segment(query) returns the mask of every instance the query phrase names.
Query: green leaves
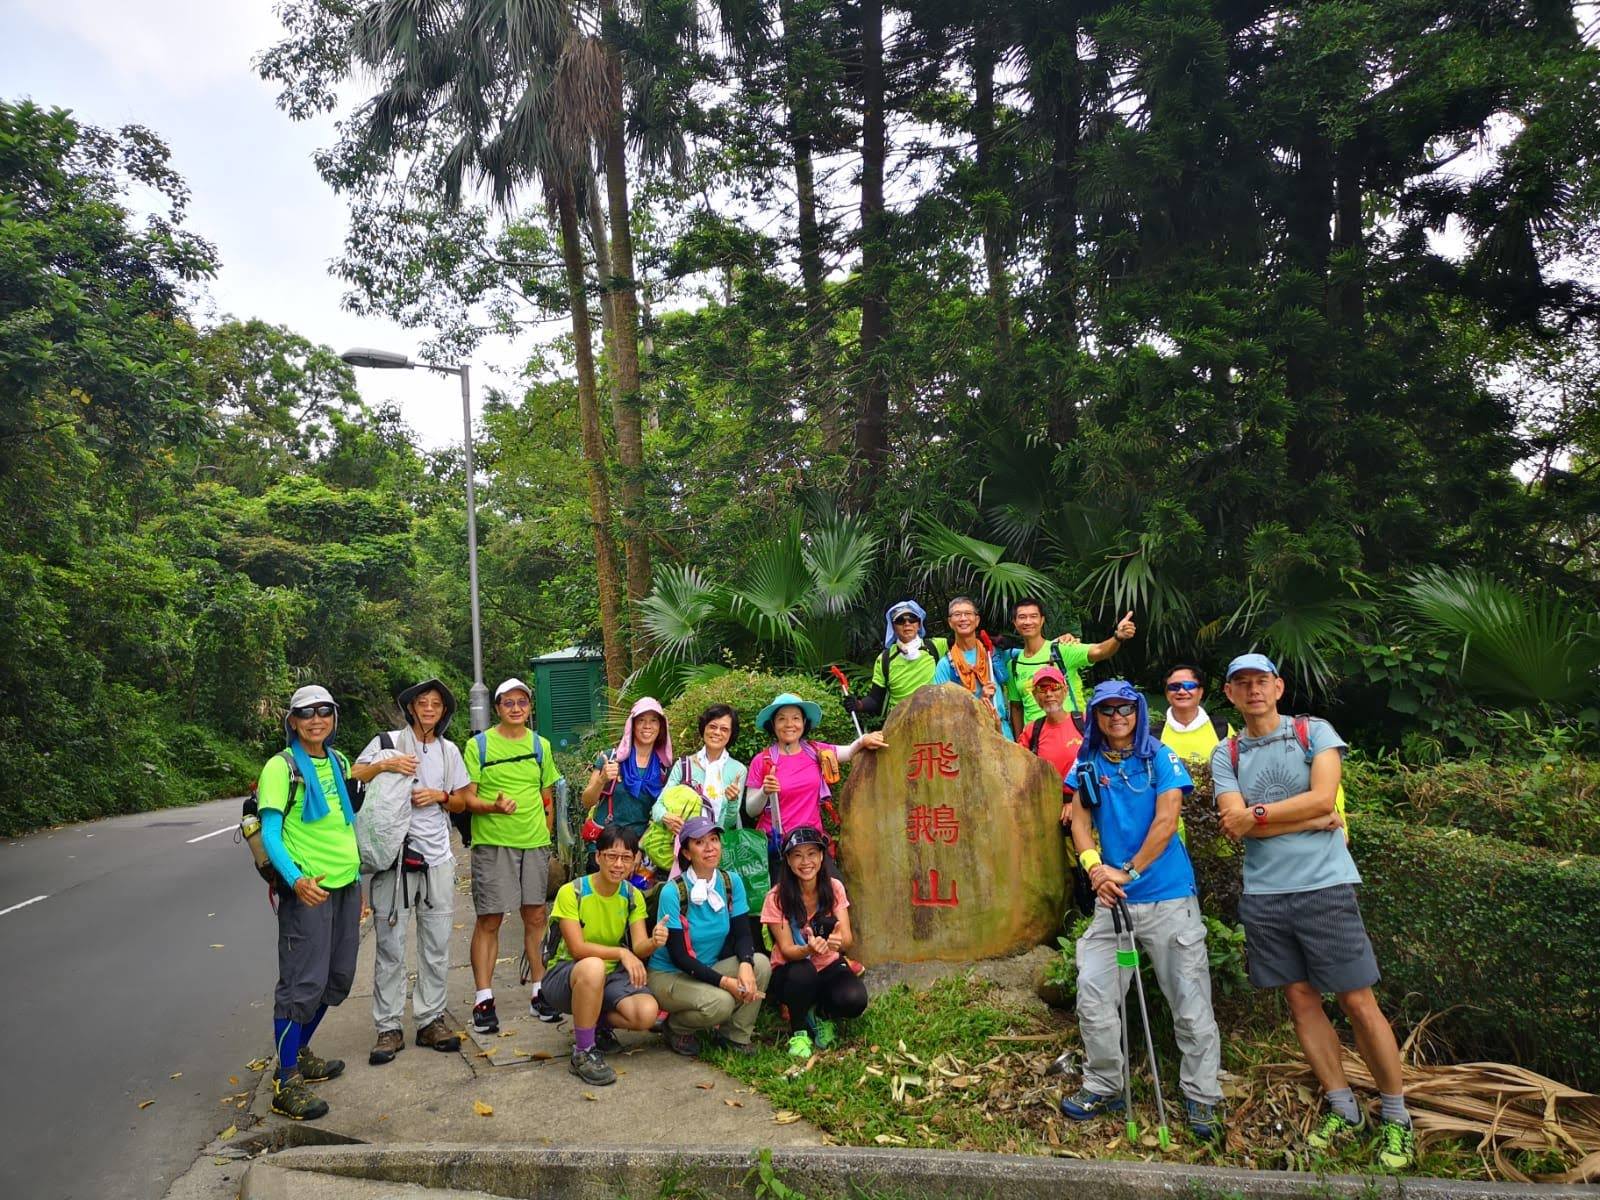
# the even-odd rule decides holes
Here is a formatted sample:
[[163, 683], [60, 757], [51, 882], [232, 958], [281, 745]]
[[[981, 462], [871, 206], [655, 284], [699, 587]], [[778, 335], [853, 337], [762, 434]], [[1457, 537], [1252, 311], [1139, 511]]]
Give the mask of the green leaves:
[[926, 578], [942, 572], [959, 587], [971, 587], [993, 616], [1005, 612], [1016, 599], [1030, 595], [1049, 600], [1059, 594], [1053, 582], [1040, 571], [1024, 563], [1007, 558], [1006, 548], [956, 531], [931, 516], [924, 515], [918, 519], [918, 563]]

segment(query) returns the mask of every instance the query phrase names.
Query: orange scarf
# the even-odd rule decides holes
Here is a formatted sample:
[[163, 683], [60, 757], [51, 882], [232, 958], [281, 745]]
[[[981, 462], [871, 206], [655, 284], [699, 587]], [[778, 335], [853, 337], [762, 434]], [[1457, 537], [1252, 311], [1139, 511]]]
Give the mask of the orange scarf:
[[968, 665], [963, 651], [952, 642], [947, 656], [956, 670], [962, 686], [969, 692], [982, 696], [982, 687], [992, 683], [992, 671], [990, 659], [981, 642], [977, 646], [976, 662]]

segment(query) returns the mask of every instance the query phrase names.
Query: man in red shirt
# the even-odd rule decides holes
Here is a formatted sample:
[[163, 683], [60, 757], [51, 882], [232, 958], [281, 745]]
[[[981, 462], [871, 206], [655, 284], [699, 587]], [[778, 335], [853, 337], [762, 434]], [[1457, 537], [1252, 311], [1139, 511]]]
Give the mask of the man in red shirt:
[[[1064, 780], [1076, 760], [1083, 739], [1077, 716], [1066, 709], [1066, 682], [1062, 672], [1053, 665], [1047, 665], [1034, 673], [1029, 682], [1035, 700], [1046, 714], [1022, 728], [1017, 735], [1017, 742], [1053, 765]], [[1069, 818], [1064, 806], [1063, 821]]]

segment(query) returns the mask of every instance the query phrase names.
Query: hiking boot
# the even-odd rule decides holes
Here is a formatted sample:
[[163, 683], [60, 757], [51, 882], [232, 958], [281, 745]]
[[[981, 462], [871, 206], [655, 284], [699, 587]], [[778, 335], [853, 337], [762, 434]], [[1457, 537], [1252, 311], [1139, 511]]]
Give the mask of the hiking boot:
[[731, 1040], [719, 1029], [712, 1032], [712, 1038], [715, 1048], [743, 1056], [752, 1056], [758, 1053], [757, 1048], [750, 1042], [735, 1042]]
[[1330, 1109], [1325, 1115], [1319, 1126], [1307, 1135], [1306, 1140], [1311, 1147], [1320, 1151], [1327, 1151], [1338, 1141], [1364, 1128], [1365, 1124], [1364, 1116], [1354, 1124], [1337, 1111]]
[[595, 1029], [595, 1048], [603, 1054], [610, 1054], [622, 1052], [622, 1046], [614, 1031], [608, 1025], [602, 1024]]
[[379, 1031], [374, 1047], [369, 1054], [369, 1065], [382, 1065], [390, 1062], [404, 1049], [404, 1040], [403, 1031], [398, 1028]]
[[580, 1051], [574, 1048], [569, 1061], [569, 1072], [576, 1075], [586, 1083], [598, 1086], [606, 1086], [614, 1083], [617, 1077], [614, 1071], [605, 1061], [600, 1051], [596, 1048]]
[[1059, 1109], [1067, 1118], [1078, 1121], [1086, 1121], [1104, 1114], [1119, 1113], [1124, 1112], [1125, 1104], [1121, 1096], [1106, 1096], [1095, 1093], [1087, 1088], [1083, 1088], [1071, 1097], [1063, 1096], [1059, 1102]]
[[559, 1023], [562, 1019], [562, 1014], [547, 1004], [541, 991], [532, 995], [530, 999], [530, 1014], [543, 1023]]
[[332, 1079], [343, 1073], [346, 1063], [341, 1059], [324, 1059], [314, 1053], [307, 1047], [303, 1047], [299, 1050], [295, 1071], [307, 1082], [318, 1082]]
[[287, 1079], [275, 1079], [273, 1100], [271, 1106], [273, 1112], [294, 1120], [312, 1120], [324, 1116], [328, 1111], [327, 1103], [312, 1093], [303, 1076], [296, 1072]]
[[460, 1047], [460, 1038], [448, 1025], [442, 1015], [416, 1031], [416, 1044], [420, 1047], [427, 1047], [443, 1052], [457, 1051]]
[[799, 1059], [808, 1059], [814, 1052], [812, 1039], [809, 1033], [802, 1029], [794, 1032], [789, 1039], [787, 1047], [787, 1055]]
[[1209, 1142], [1217, 1135], [1220, 1124], [1216, 1106], [1208, 1103], [1194, 1101], [1186, 1098], [1184, 1104], [1189, 1128], [1196, 1138], [1203, 1142]]
[[674, 1053], [687, 1057], [697, 1057], [700, 1053], [701, 1048], [699, 1040], [694, 1033], [673, 1033], [668, 1031], [668, 1046]]
[[1380, 1164], [1385, 1170], [1396, 1171], [1407, 1169], [1415, 1164], [1416, 1152], [1415, 1134], [1411, 1124], [1385, 1120], [1381, 1122], [1381, 1146], [1378, 1158]]
[[830, 1048], [837, 1043], [837, 1031], [835, 1023], [828, 1019], [817, 1017], [813, 1020], [815, 1046], [820, 1050]]
[[499, 1032], [499, 1026], [494, 999], [491, 997], [474, 1005], [472, 1018], [474, 1030], [479, 1033], [490, 1034]]

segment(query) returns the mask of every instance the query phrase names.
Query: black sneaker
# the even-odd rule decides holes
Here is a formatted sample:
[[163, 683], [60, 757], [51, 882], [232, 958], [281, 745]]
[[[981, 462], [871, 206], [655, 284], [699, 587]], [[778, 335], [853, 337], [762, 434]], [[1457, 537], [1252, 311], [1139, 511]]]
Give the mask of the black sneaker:
[[530, 1014], [543, 1023], [559, 1023], [562, 1019], [562, 1014], [547, 1004], [541, 992], [533, 994], [530, 1000]]
[[614, 1031], [608, 1025], [602, 1024], [596, 1027], [595, 1036], [595, 1047], [603, 1054], [614, 1054], [622, 1051], [622, 1046]]
[[479, 1033], [491, 1034], [499, 1031], [499, 1024], [494, 999], [491, 997], [474, 1005], [472, 1018], [474, 1030]]
[[615, 1083], [617, 1076], [606, 1062], [597, 1048], [581, 1051], [574, 1048], [569, 1061], [569, 1071], [590, 1085], [603, 1086]]

